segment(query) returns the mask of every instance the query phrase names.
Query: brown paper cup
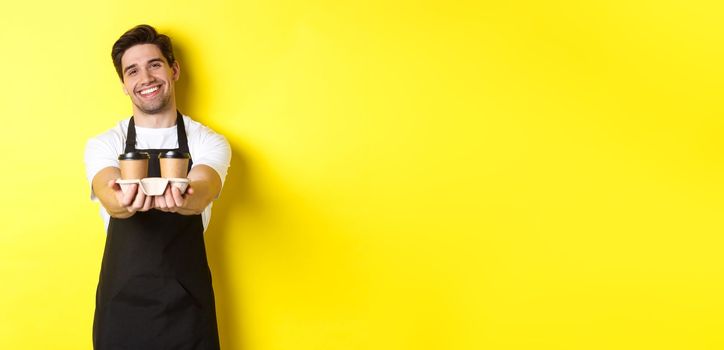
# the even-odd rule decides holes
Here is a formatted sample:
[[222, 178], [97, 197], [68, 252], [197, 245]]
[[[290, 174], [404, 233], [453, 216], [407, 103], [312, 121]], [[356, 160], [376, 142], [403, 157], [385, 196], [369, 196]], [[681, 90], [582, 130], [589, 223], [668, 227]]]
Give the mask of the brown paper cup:
[[162, 178], [186, 178], [188, 174], [187, 174], [189, 159], [177, 158], [160, 158], [160, 169]]
[[145, 160], [121, 160], [120, 163], [121, 178], [125, 180], [126, 179], [141, 179], [147, 177], [148, 161], [147, 159]]
[[148, 163], [150, 156], [147, 152], [129, 152], [118, 156], [120, 166], [121, 178], [125, 180], [128, 179], [141, 179], [147, 177], [148, 167]]
[[188, 166], [190, 158], [190, 154], [188, 153], [175, 150], [164, 152], [159, 154], [160, 170], [162, 178], [186, 178], [188, 174]]

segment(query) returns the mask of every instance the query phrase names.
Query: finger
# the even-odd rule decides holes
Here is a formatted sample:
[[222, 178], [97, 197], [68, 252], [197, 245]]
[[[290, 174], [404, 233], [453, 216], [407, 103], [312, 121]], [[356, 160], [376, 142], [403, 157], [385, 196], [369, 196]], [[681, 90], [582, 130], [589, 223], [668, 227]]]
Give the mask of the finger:
[[174, 187], [173, 186], [171, 190], [173, 198], [173, 199], [177, 207], [183, 207], [184, 201], [184, 199], [178, 188]]
[[191, 195], [195, 192], [194, 191], [193, 188], [189, 186], [186, 191], [186, 194]]
[[169, 210], [163, 197], [164, 196], [155, 196], [155, 202], [154, 207], [159, 210], [164, 212], [168, 212], [171, 210]]
[[145, 202], [146, 197], [144, 193], [141, 191], [137, 191], [136, 197], [131, 206], [132, 211], [137, 211], [142, 208]]
[[164, 196], [155, 196], [154, 199], [156, 208], [157, 208], [163, 211], [166, 211], [167, 206], [163, 197]]
[[112, 179], [108, 181], [107, 186], [115, 191], [120, 190], [120, 184], [119, 186], [116, 182], [117, 179]]
[[130, 206], [136, 196], [137, 189], [138, 185], [136, 184], [131, 184], [125, 193], [122, 193], [121, 199], [121, 203], [120, 204], [124, 207]]
[[147, 211], [151, 209], [153, 201], [153, 197], [151, 196], [146, 196], [145, 201], [143, 207], [141, 211]]
[[125, 207], [128, 203], [124, 204], [124, 194], [121, 187], [116, 181], [118, 179], [112, 179], [107, 182], [107, 187], [111, 189], [113, 192], [119, 204]]
[[165, 201], [170, 209], [174, 209], [178, 206], [174, 199], [172, 193], [174, 188], [175, 187], [171, 186], [164, 192]]
[[112, 190], [119, 204], [122, 204], [123, 200], [123, 194], [120, 187], [121, 186], [116, 183], [116, 179], [111, 179], [106, 184], [108, 188]]

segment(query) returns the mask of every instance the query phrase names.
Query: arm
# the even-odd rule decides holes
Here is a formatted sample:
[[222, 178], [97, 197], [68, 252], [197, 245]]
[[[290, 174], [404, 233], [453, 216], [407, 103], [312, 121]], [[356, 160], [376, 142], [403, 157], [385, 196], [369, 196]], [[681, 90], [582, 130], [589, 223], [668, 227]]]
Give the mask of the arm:
[[138, 191], [138, 185], [132, 185], [129, 191], [124, 194], [121, 190], [120, 186], [115, 181], [120, 178], [120, 170], [115, 167], [106, 167], [99, 171], [94, 177], [92, 181], [92, 185], [94, 193], [108, 213], [113, 217], [118, 218], [127, 218], [133, 215], [138, 211], [146, 211], [152, 208], [153, 201], [141, 191]]
[[176, 212], [183, 215], [193, 215], [200, 214], [218, 195], [221, 189], [221, 180], [219, 175], [213, 168], [202, 164], [192, 168], [188, 175], [190, 182], [186, 192], [183, 196], [177, 188], [170, 186], [165, 191], [163, 196], [159, 196], [155, 197], [154, 207], [163, 211]]
[[182, 195], [175, 187], [169, 186], [163, 196], [157, 196], [154, 205], [156, 209], [175, 212], [185, 215], [192, 215], [202, 213], [211, 202], [218, 197], [222, 188], [231, 159], [231, 147], [224, 137], [201, 125], [194, 133], [189, 133], [189, 145], [194, 164], [187, 177], [190, 183], [186, 193]]

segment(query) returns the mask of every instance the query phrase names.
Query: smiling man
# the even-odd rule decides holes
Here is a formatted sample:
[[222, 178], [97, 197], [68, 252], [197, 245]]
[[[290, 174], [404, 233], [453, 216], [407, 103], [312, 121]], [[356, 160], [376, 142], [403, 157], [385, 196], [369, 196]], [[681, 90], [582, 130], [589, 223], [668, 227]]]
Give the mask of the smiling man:
[[[102, 205], [101, 214], [108, 231], [97, 292], [93, 334], [94, 349], [219, 349], [214, 298], [209, 267], [207, 262], [203, 234], [209, 222], [213, 200], [219, 196], [230, 163], [231, 151], [225, 138], [176, 110], [175, 85], [180, 76], [180, 67], [174, 56], [171, 39], [147, 25], [138, 25], [125, 33], [113, 44], [112, 59], [124, 91], [132, 102], [133, 116], [120, 122], [112, 129], [88, 141], [85, 152], [86, 173], [91, 185], [91, 197]], [[124, 193], [117, 182], [120, 178], [119, 156], [146, 151], [150, 155], [147, 177], [160, 177], [159, 154], [174, 151], [189, 155], [188, 189], [182, 194], [176, 187], [167, 186], [162, 195], [148, 196], [134, 184]]]

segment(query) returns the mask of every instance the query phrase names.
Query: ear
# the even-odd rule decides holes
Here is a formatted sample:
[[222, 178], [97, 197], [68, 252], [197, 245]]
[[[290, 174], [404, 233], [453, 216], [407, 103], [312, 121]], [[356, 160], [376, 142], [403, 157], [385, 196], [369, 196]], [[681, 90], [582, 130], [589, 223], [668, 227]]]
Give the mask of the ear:
[[177, 82], [180, 76], [180, 66], [178, 62], [178, 60], [176, 60], [171, 67], [173, 72], [173, 80]]
[[125, 95], [129, 95], [129, 93], [124, 83], [122, 82], [124, 81], [121, 81], [122, 89]]

